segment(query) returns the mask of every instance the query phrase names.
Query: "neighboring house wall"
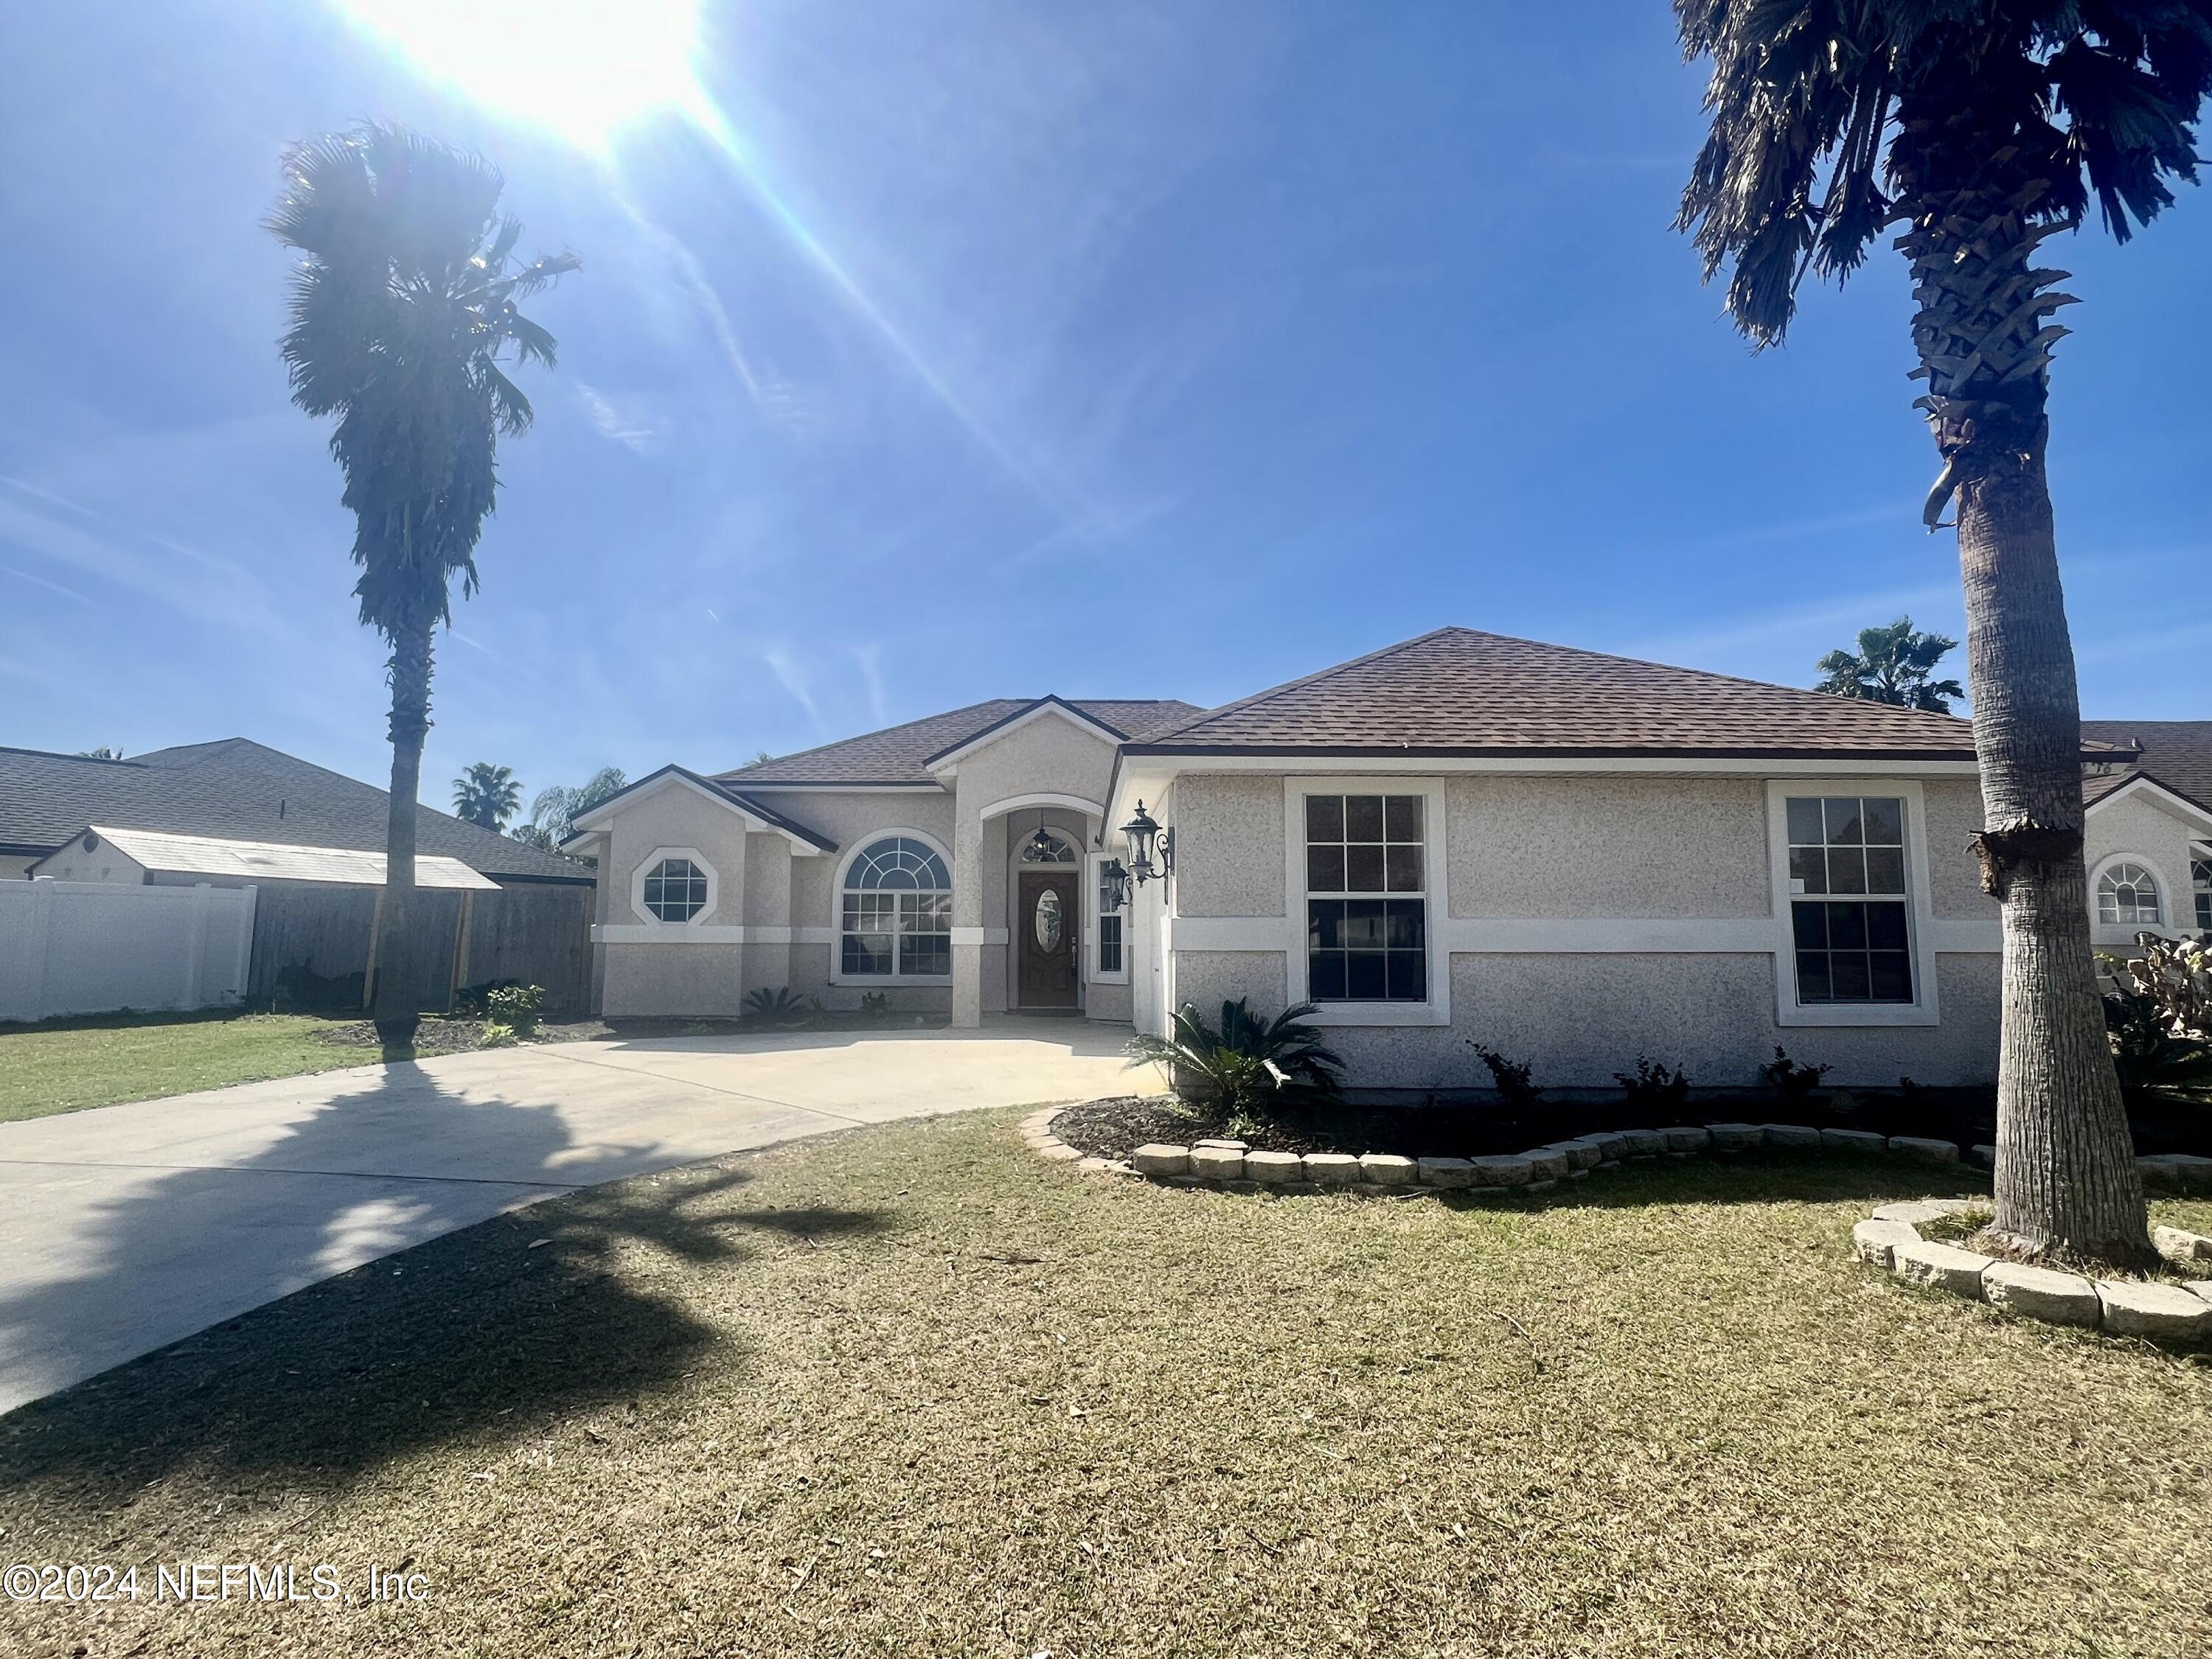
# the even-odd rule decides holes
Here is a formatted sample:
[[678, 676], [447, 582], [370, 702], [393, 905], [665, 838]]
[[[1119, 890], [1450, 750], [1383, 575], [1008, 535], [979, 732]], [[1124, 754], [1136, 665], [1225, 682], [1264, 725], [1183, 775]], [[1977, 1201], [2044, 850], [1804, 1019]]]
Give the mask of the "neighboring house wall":
[[27, 876], [32, 866], [40, 860], [38, 855], [0, 854], [0, 880], [21, 879]]
[[147, 872], [143, 866], [104, 838], [95, 837], [99, 844], [87, 851], [82, 835], [70, 842], [39, 866], [38, 878], [70, 882], [94, 882], [136, 884], [146, 882]]
[[253, 889], [181, 888], [40, 880], [0, 884], [0, 1020], [25, 1020], [120, 1010], [181, 1010], [235, 1004], [246, 992], [257, 896]]
[[[1994, 1074], [1998, 1011], [1997, 908], [1978, 889], [1978, 867], [1964, 844], [1980, 818], [1978, 784], [1970, 776], [1863, 781], [1868, 793], [1887, 788], [1911, 801], [1925, 899], [1913, 899], [1920, 999], [1933, 1009], [1820, 1010], [1806, 1024], [1777, 979], [1788, 922], [1777, 915], [1771, 803], [1793, 793], [1856, 793], [1860, 784], [1806, 779], [1772, 791], [1765, 779], [1682, 775], [1527, 775], [1485, 773], [1433, 781], [1445, 822], [1426, 826], [1430, 858], [1443, 848], [1442, 908], [1431, 873], [1429, 924], [1450, 991], [1431, 1016], [1389, 1006], [1340, 1004], [1325, 1012], [1358, 1085], [1387, 1088], [1473, 1087], [1487, 1080], [1468, 1045], [1479, 1040], [1535, 1065], [1540, 1083], [1602, 1088], [1640, 1054], [1686, 1068], [1701, 1085], [1748, 1085], [1778, 1044], [1807, 1063], [1833, 1063], [1839, 1083], [1893, 1085], [1901, 1073], [1930, 1085], [1982, 1080]], [[1176, 779], [1172, 803], [1177, 861], [1166, 979], [1173, 1001], [1211, 1006], [1243, 995], [1265, 1013], [1279, 1011], [1304, 978], [1303, 888], [1285, 888], [1304, 850], [1287, 847], [1310, 778], [1195, 774]], [[1420, 781], [1374, 776], [1358, 787], [1384, 793], [1426, 787]]]
[[2088, 869], [2093, 941], [2100, 949], [2118, 950], [2130, 945], [2147, 925], [2137, 923], [2109, 924], [2097, 919], [2099, 877], [2111, 866], [2124, 861], [2148, 869], [2156, 880], [2160, 901], [2160, 922], [2151, 930], [2173, 936], [2197, 934], [2191, 872], [2191, 846], [2202, 843], [2210, 832], [2181, 815], [2166, 796], [2138, 787], [2118, 794], [2094, 806], [2087, 819], [2084, 857]]

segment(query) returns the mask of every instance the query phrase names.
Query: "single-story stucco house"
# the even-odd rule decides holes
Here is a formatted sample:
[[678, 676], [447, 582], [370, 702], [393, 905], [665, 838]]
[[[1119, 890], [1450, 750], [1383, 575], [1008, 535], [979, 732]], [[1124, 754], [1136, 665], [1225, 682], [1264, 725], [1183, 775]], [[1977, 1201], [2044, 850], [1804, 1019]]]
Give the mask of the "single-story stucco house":
[[[1747, 1082], [1778, 1044], [1846, 1084], [1973, 1083], [1995, 1073], [2000, 925], [1967, 843], [1982, 822], [1971, 726], [1959, 719], [1449, 627], [1211, 711], [1175, 702], [1044, 698], [988, 702], [718, 775], [667, 766], [580, 819], [568, 848], [599, 860], [596, 994], [606, 1015], [730, 1015], [749, 991], [783, 987], [848, 1008], [867, 996], [973, 1026], [987, 1013], [1061, 1011], [1160, 1030], [1173, 1006], [1247, 995], [1262, 1012], [1312, 1000], [1361, 1087], [1423, 1090], [1468, 1083], [1474, 1040], [1495, 1043], [1559, 1086], [1599, 1086], [1645, 1054], [1711, 1085]], [[2138, 746], [2085, 738], [2092, 888], [2109, 941], [2191, 922], [2190, 861], [2212, 858], [2212, 811], [2152, 775]], [[1124, 825], [1157, 823], [1151, 845], [1133, 848]]]

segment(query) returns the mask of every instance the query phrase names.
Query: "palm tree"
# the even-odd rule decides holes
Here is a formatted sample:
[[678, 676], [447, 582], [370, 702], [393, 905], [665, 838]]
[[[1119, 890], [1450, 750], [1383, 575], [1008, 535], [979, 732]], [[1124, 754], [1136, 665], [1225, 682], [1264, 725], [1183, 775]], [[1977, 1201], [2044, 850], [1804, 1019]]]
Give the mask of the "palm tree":
[[283, 157], [283, 188], [267, 228], [303, 257], [294, 276], [282, 349], [295, 404], [311, 416], [337, 416], [330, 447], [344, 476], [343, 502], [357, 517], [353, 550], [361, 619], [388, 645], [392, 763], [386, 842], [386, 878], [376, 952], [374, 1019], [387, 1044], [410, 1043], [416, 1022], [407, 974], [378, 969], [408, 961], [415, 872], [416, 799], [428, 713], [434, 628], [449, 618], [449, 582], [458, 574], [465, 597], [477, 586], [473, 553], [496, 495], [495, 441], [528, 428], [532, 408], [501, 366], [505, 360], [555, 362], [554, 337], [516, 311], [516, 300], [537, 293], [580, 264], [568, 254], [520, 264], [512, 258], [522, 227], [497, 210], [504, 179], [489, 161], [396, 126], [374, 124], [291, 147]]
[[530, 820], [513, 831], [514, 837], [544, 850], [556, 850], [573, 835], [573, 820], [613, 797], [627, 786], [623, 770], [611, 766], [602, 769], [580, 787], [554, 786], [540, 793], [532, 801]]
[[1909, 617], [1902, 617], [1889, 625], [1863, 629], [1857, 635], [1857, 653], [1838, 649], [1822, 657], [1815, 666], [1824, 678], [1815, 689], [1832, 695], [1940, 713], [1950, 714], [1952, 700], [1964, 697], [1964, 690], [1956, 679], [1931, 680], [1932, 672], [1942, 658], [1958, 644], [1944, 635], [1915, 630]]
[[461, 776], [453, 781], [453, 799], [456, 815], [461, 819], [498, 834], [520, 808], [521, 791], [509, 768], [477, 762], [468, 767]]
[[1998, 1228], [2030, 1245], [2124, 1261], [2148, 1259], [2144, 1200], [2097, 997], [2086, 906], [2077, 693], [2045, 468], [2048, 371], [2063, 273], [2033, 263], [2045, 239], [2081, 224], [2094, 198], [2116, 240], [2172, 203], [2169, 179], [2195, 179], [2192, 124], [2212, 82], [2211, 0], [1674, 0], [1683, 46], [1713, 63], [1705, 102], [1712, 124], [1683, 198], [1679, 228], [1694, 230], [1708, 279], [1729, 265], [1727, 309], [1757, 347], [1783, 340], [1805, 274], [1844, 280], [1887, 227], [1897, 225], [1915, 286], [1912, 340], [1942, 468], [1923, 514], [1931, 530], [1955, 497], [1985, 827], [1976, 839], [1986, 888], [2003, 903], [2004, 984], [1996, 1185]]

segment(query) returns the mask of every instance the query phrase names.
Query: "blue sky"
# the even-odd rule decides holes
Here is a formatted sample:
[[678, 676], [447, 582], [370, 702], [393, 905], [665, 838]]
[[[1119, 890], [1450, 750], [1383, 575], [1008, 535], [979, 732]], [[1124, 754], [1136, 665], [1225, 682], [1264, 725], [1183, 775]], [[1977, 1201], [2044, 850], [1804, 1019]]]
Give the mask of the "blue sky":
[[[354, 617], [347, 522], [322, 429], [290, 409], [276, 354], [287, 258], [261, 228], [285, 142], [377, 115], [477, 146], [501, 165], [530, 248], [574, 249], [586, 269], [535, 306], [562, 343], [559, 370], [527, 375], [539, 423], [502, 451], [503, 496], [478, 554], [485, 583], [441, 645], [424, 796], [437, 805], [465, 762], [510, 763], [532, 791], [606, 765], [723, 767], [988, 696], [1042, 694], [1224, 700], [1448, 622], [1798, 684], [1825, 648], [1898, 613], [1960, 633], [1954, 541], [1917, 527], [1935, 459], [1912, 410], [1902, 261], [1886, 253], [1844, 294], [1813, 293], [1787, 349], [1754, 358], [1730, 331], [1669, 218], [1702, 123], [1663, 4], [1031, 4], [927, 0], [878, 7], [775, 0], [709, 7], [696, 69], [726, 143], [676, 116], [645, 119], [599, 150], [473, 101], [325, 0], [88, 3], [10, 9], [0, 322], [0, 744], [131, 750], [241, 733], [372, 780], [386, 772], [380, 652]], [[2076, 279], [2057, 370], [2052, 470], [2087, 714], [2204, 717], [2212, 340], [2203, 323], [2212, 203], [2185, 189], [2179, 210], [2123, 251], [2092, 234], [2049, 245]]]

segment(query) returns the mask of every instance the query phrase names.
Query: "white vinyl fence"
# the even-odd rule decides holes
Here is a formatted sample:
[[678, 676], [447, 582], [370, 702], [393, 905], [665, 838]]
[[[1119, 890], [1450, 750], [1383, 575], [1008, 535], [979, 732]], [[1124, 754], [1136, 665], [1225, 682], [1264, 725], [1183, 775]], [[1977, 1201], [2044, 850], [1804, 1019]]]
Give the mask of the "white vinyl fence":
[[184, 887], [16, 880], [0, 882], [0, 1020], [16, 1021], [118, 1010], [181, 1010], [237, 1003], [244, 997], [248, 982], [256, 902], [255, 888]]

